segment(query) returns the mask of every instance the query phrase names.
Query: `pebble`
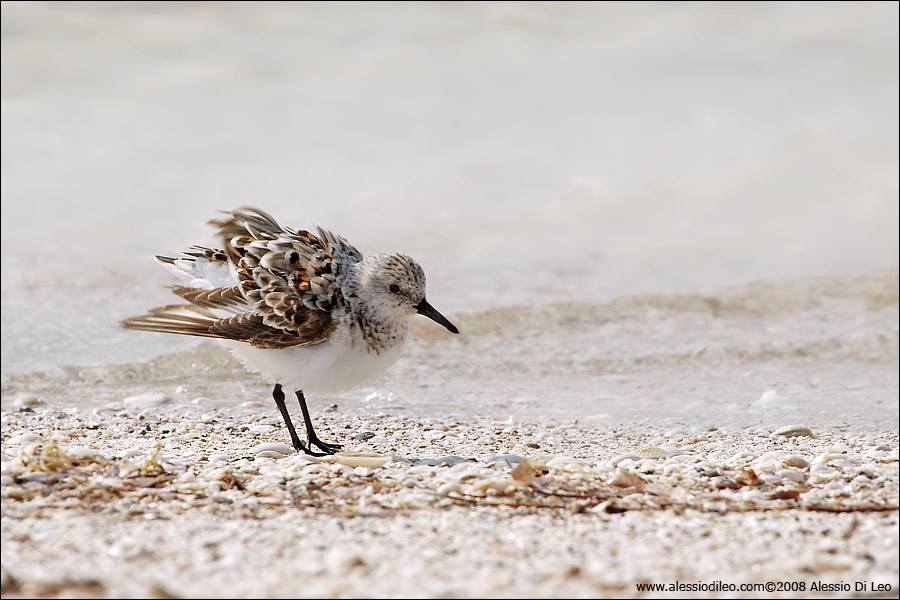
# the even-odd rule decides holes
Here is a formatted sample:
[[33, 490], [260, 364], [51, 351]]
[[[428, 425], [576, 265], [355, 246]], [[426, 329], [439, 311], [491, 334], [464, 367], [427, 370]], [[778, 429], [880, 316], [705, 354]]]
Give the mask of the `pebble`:
[[520, 485], [515, 480], [509, 479], [501, 479], [497, 480], [485, 479], [472, 484], [471, 489], [474, 494], [482, 493], [492, 491], [509, 491], [518, 487]]
[[817, 483], [825, 481], [832, 481], [841, 477], [840, 471], [823, 464], [819, 464], [811, 466], [809, 479], [810, 483]]
[[13, 461], [8, 461], [4, 460], [0, 465], [0, 472], [5, 476], [15, 477], [26, 471], [23, 464], [19, 460]]
[[[687, 471], [685, 465], [679, 464], [668, 464], [664, 466], [663, 471], [663, 475], [669, 475], [675, 473], [683, 473]], [[710, 472], [709, 476], [713, 476], [719, 474], [716, 470], [715, 472]], [[706, 473], [703, 474], [706, 475]]]
[[732, 456], [730, 460], [735, 463], [742, 464], [749, 462], [757, 458], [758, 455], [747, 451], [742, 451], [744, 452], [739, 452]]
[[459, 463], [464, 462], [474, 462], [477, 460], [473, 458], [466, 458], [458, 456], [452, 455], [453, 456], [448, 456], [437, 459], [438, 465], [445, 466], [453, 466]]
[[438, 487], [437, 493], [442, 495], [446, 495], [452, 492], [459, 492], [462, 488], [460, 484], [456, 482], [449, 482], [445, 483]]
[[376, 436], [375, 432], [366, 431], [356, 435], [352, 438], [360, 441], [367, 441]]
[[656, 460], [647, 458], [640, 461], [636, 466], [637, 470], [643, 473], [654, 473], [659, 465]]
[[510, 454], [503, 455], [496, 455], [489, 458], [485, 461], [488, 464], [499, 461], [504, 461], [511, 465], [520, 463], [524, 459], [522, 456]]
[[792, 469], [782, 469], [775, 472], [774, 474], [782, 479], [789, 479], [795, 482], [800, 484], [805, 483], [806, 479], [801, 473]]
[[783, 481], [783, 479], [771, 473], [759, 473], [758, 476], [760, 480], [764, 483], [774, 486], [780, 485]]
[[14, 436], [7, 441], [7, 443], [12, 445], [25, 444], [40, 441], [42, 440], [41, 436], [33, 433], [25, 433], [15, 436]]
[[684, 453], [680, 451], [675, 451], [664, 461], [668, 464], [687, 463], [696, 460], [696, 458]]
[[[419, 464], [414, 464], [407, 469], [406, 470], [406, 474], [411, 475], [430, 474], [436, 470], [430, 467], [438, 466], [435, 464], [429, 464], [421, 463]], [[433, 459], [426, 459], [429, 460], [435, 460]], [[407, 480], [408, 483], [411, 480]]]
[[80, 446], [75, 446], [66, 448], [66, 452], [71, 455], [78, 458], [87, 458], [91, 457], [100, 456], [101, 454], [99, 451], [93, 448]]
[[845, 460], [849, 458], [846, 454], [833, 452], [827, 452], [817, 456], [813, 462], [816, 464], [827, 464], [834, 460]]

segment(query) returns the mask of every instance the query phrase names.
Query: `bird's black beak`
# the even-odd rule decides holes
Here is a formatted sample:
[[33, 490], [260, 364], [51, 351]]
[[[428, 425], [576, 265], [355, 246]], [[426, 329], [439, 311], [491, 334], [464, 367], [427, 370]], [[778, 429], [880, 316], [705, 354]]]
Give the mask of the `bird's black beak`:
[[452, 333], [457, 334], [459, 333], [458, 328], [454, 325], [424, 299], [415, 307], [418, 313], [431, 319], [444, 327]]

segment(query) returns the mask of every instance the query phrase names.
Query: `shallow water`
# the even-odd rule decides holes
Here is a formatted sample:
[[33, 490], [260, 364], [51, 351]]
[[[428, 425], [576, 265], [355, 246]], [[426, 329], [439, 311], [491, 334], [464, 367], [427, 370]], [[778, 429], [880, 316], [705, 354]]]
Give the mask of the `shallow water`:
[[527, 418], [760, 423], [773, 416], [752, 404], [772, 388], [798, 403], [778, 418], [829, 424], [897, 421], [898, 105], [897, 5], [514, 3], [374, 5], [195, 3], [68, 4], [6, 3], [2, 9], [2, 338], [3, 402], [37, 389], [58, 403], [103, 403], [137, 391], [186, 385], [222, 397], [266, 394], [265, 386], [229, 364], [225, 384], [208, 378], [228, 356], [188, 339], [117, 330], [116, 321], [169, 301], [166, 275], [149, 257], [211, 242], [204, 222], [220, 209], [256, 204], [291, 226], [321, 225], [343, 234], [365, 252], [401, 251], [419, 259], [429, 276], [429, 300], [463, 327], [463, 337], [439, 338], [423, 323], [410, 352], [384, 379], [339, 399], [359, 410], [444, 411]]
[[[601, 304], [549, 304], [537, 307], [508, 307], [456, 316], [464, 335], [452, 336], [431, 322], [418, 322], [405, 356], [380, 381], [340, 394], [311, 394], [307, 396], [316, 415], [330, 406], [351, 417], [409, 416], [556, 423], [576, 419], [582, 426], [606, 429], [622, 425], [721, 427], [759, 427], [770, 432], [789, 424], [867, 431], [890, 431], [898, 426], [898, 292], [898, 273], [894, 271], [853, 279], [823, 278], [732, 287], [714, 295], [669, 295], [628, 297]], [[122, 398], [149, 392], [166, 394], [174, 403], [166, 412], [200, 411], [258, 401], [251, 409], [279, 421], [270, 397], [271, 386], [258, 377], [249, 375], [218, 344], [205, 342], [151, 361], [109, 366], [54, 368], [39, 372], [3, 375], [4, 406], [19, 394], [34, 394], [61, 410], [120, 409]], [[774, 400], [762, 398], [770, 389], [778, 394]]]

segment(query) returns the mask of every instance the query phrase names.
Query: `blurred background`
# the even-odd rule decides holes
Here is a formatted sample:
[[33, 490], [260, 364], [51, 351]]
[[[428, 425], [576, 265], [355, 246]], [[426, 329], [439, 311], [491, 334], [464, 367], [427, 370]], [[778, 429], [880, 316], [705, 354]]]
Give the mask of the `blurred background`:
[[401, 251], [419, 259], [429, 277], [429, 300], [446, 314], [564, 301], [595, 303], [630, 294], [701, 292], [751, 280], [868, 273], [898, 264], [898, 3], [527, 3], [3, 2], [2, 12], [2, 371], [26, 371], [62, 364], [101, 364], [146, 359], [189, 342], [173, 336], [140, 336], [115, 329], [116, 320], [170, 301], [167, 275], [150, 258], [213, 241], [205, 222], [219, 210], [252, 204], [292, 227], [322, 226], [344, 235], [363, 252]]

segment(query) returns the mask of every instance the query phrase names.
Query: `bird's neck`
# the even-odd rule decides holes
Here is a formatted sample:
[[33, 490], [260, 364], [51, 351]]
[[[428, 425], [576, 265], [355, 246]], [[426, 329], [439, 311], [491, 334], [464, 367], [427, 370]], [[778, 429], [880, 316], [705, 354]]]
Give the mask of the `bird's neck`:
[[409, 330], [409, 319], [402, 318], [398, 319], [384, 318], [373, 311], [357, 303], [356, 307], [351, 310], [351, 329], [355, 340], [365, 344], [367, 351], [379, 354], [384, 351], [392, 349], [406, 342]]
[[368, 352], [380, 353], [403, 344], [407, 338], [411, 320], [404, 315], [397, 315], [387, 307], [382, 307], [377, 303], [363, 302], [361, 298], [363, 286], [360, 275], [360, 265], [356, 265], [356, 269], [347, 276], [342, 283], [344, 297], [348, 305], [350, 317], [350, 328], [354, 342], [364, 344]]

